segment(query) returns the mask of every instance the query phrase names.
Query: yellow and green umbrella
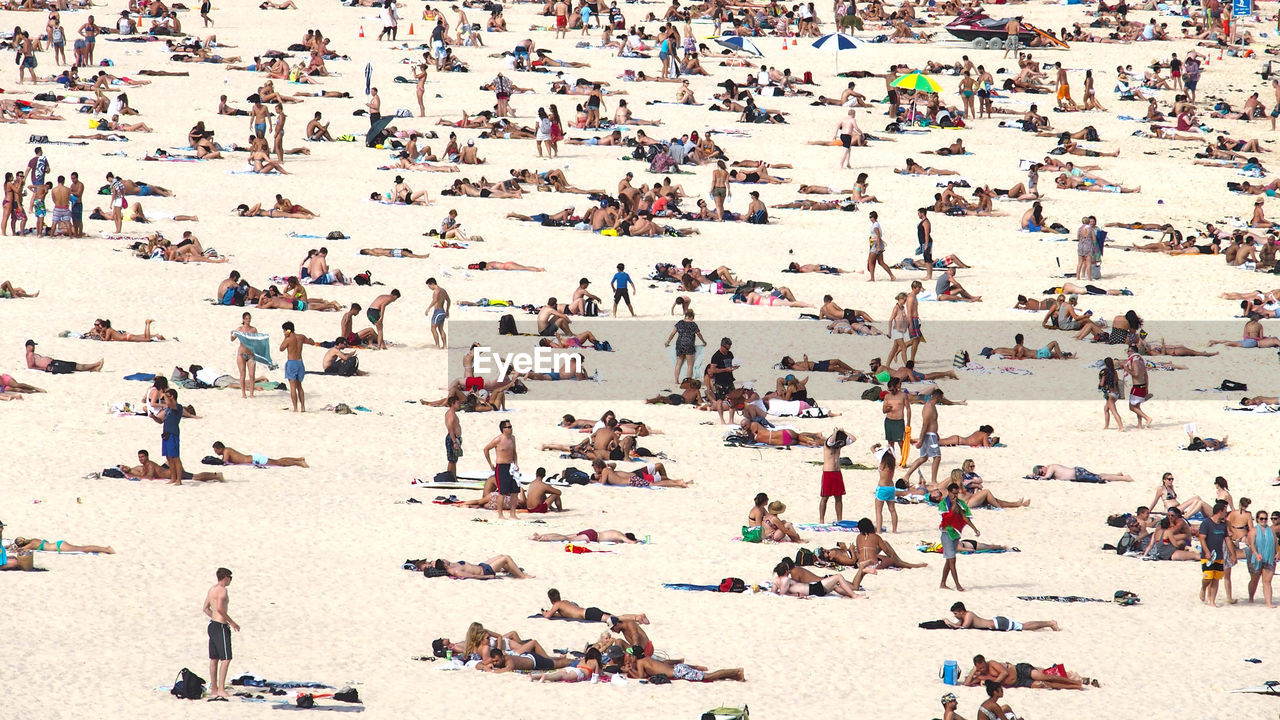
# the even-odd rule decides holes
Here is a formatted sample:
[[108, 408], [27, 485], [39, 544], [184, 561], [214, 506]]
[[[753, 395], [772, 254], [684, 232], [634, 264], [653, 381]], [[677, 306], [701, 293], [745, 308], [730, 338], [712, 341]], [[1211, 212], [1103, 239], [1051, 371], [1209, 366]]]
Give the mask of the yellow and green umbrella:
[[937, 93], [941, 91], [940, 87], [934, 80], [918, 71], [914, 71], [897, 78], [890, 83], [891, 86], [898, 88], [915, 91]]

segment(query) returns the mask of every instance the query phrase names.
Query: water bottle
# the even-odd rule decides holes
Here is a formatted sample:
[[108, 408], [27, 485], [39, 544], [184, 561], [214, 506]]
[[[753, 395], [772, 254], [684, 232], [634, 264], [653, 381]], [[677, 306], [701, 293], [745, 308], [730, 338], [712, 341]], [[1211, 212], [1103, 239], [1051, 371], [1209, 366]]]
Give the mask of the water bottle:
[[944, 684], [949, 685], [956, 685], [958, 682], [958, 663], [954, 660], [945, 660], [941, 673]]

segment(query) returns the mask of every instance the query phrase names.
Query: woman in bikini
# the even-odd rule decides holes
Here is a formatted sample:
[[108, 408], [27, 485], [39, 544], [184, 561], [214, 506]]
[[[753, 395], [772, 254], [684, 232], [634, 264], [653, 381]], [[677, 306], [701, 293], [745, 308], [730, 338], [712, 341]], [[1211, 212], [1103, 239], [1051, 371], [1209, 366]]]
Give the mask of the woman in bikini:
[[747, 528], [761, 526], [764, 518], [767, 511], [766, 507], [769, 503], [768, 497], [766, 493], [761, 492], [756, 495], [753, 501], [753, 508], [749, 511]]
[[881, 202], [874, 196], [867, 194], [868, 182], [868, 173], [860, 173], [857, 178], [850, 196], [853, 201], [865, 203], [876, 203]]
[[335, 301], [329, 301], [317, 298], [309, 298], [305, 288], [297, 277], [290, 277], [283, 293], [293, 299], [294, 309], [301, 311], [305, 310], [322, 311], [339, 311], [342, 306]]
[[14, 541], [10, 551], [17, 552], [35, 552], [42, 551], [62, 553], [67, 552], [115, 554], [114, 549], [109, 546], [87, 545], [76, 545], [62, 540], [53, 541], [36, 538], [29, 539], [18, 537]]
[[94, 330], [89, 333], [90, 336], [104, 341], [115, 342], [134, 342], [139, 343], [166, 340], [162, 335], [151, 335], [151, 325], [155, 320], [146, 319], [143, 334], [139, 335], [118, 330], [111, 327], [110, 320], [102, 320], [100, 324], [96, 321]]
[[1180, 502], [1173, 486], [1174, 477], [1170, 472], [1163, 473], [1161, 484], [1158, 488], [1151, 504], [1151, 508], [1163, 507], [1166, 512], [1176, 507], [1185, 517], [1200, 513], [1207, 517], [1212, 513], [1212, 507], [1196, 496]]
[[511, 261], [482, 261], [474, 265], [470, 266], [465, 269], [483, 271], [516, 271], [539, 272], [546, 272], [545, 268], [524, 265]]
[[572, 683], [588, 681], [595, 675], [599, 674], [601, 670], [601, 654], [599, 649], [591, 646], [577, 665], [548, 672], [536, 672], [528, 674], [531, 682], [563, 682]]
[[[764, 508], [761, 516], [762, 538], [775, 542], [803, 542], [792, 524], [783, 520], [779, 516], [786, 511], [786, 505], [779, 501], [772, 501]], [[761, 493], [757, 497], [757, 501], [765, 494]], [[753, 513], [759, 508], [753, 508]]]
[[[238, 343], [236, 351], [236, 364], [238, 369], [242, 394], [242, 398], [250, 398], [255, 397], [256, 389], [256, 383], [247, 383], [246, 378], [256, 378], [256, 360], [252, 352], [243, 345]], [[233, 342], [237, 341], [236, 333], [256, 334], [258, 330], [251, 324], [252, 318], [251, 313], [245, 311], [242, 315], [242, 324], [230, 333], [230, 338]], [[246, 384], [248, 393], [246, 395]]]
[[808, 447], [821, 447], [826, 440], [820, 434], [811, 432], [800, 432], [767, 428], [753, 420], [745, 419], [741, 422], [741, 426], [756, 443], [786, 447], [797, 445]]
[[792, 307], [815, 307], [811, 304], [795, 300], [794, 295], [789, 288], [780, 286], [765, 295], [753, 289], [745, 293], [739, 292], [734, 294], [731, 301], [741, 304]]
[[938, 441], [940, 446], [994, 447], [1000, 439], [991, 435], [994, 431], [991, 425], [982, 425], [978, 430], [966, 436], [953, 435], [942, 438]]

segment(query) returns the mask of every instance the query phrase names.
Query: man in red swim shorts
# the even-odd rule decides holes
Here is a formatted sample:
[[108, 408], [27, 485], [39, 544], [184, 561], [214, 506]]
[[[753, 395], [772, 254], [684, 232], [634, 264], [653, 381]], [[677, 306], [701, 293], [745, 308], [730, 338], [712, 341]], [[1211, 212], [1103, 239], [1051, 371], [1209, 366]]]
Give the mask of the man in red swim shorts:
[[825, 523], [825, 514], [829, 498], [835, 497], [835, 510], [837, 522], [843, 520], [843, 497], [846, 492], [840, 467], [841, 452], [844, 447], [853, 443], [856, 439], [838, 427], [823, 445], [824, 459], [821, 481], [819, 515], [819, 523]]

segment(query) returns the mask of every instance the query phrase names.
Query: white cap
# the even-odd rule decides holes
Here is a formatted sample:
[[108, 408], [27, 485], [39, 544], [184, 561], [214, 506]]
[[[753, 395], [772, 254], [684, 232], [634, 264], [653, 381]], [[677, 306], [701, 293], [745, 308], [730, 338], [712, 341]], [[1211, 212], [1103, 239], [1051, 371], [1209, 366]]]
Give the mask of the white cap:
[[475, 143], [474, 139], [468, 139], [467, 144], [469, 146], [473, 146], [476, 144]]

